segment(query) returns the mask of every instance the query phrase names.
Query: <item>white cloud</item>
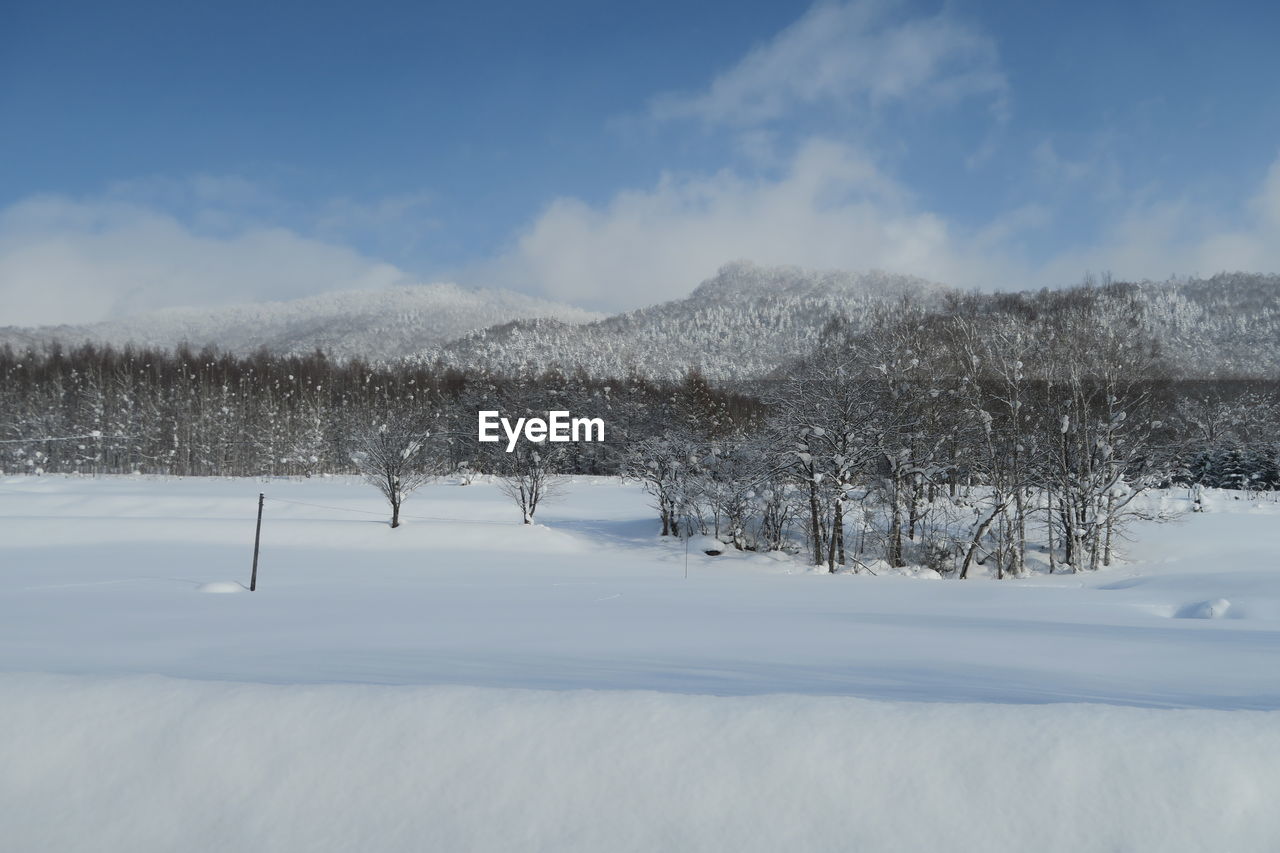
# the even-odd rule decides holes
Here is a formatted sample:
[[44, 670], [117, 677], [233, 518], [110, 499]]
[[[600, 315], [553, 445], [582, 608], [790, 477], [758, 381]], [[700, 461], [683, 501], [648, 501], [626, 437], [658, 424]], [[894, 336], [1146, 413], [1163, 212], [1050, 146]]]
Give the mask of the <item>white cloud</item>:
[[[1271, 164], [1261, 189], [1250, 204], [1251, 212], [1264, 227], [1271, 229], [1272, 233], [1280, 232], [1280, 156]], [[1280, 244], [1280, 241], [1273, 241], [1273, 245]]]
[[[253, 225], [221, 211], [215, 230], [197, 230], [155, 206], [120, 200], [125, 193], [112, 191], [106, 198], [79, 200], [56, 196], [29, 198], [0, 212], [0, 325], [89, 322], [164, 307], [294, 298], [329, 290], [376, 288], [404, 282], [406, 275], [398, 269], [343, 246], [308, 238], [285, 228]], [[201, 182], [194, 192], [242, 198], [251, 188], [227, 182]], [[210, 212], [196, 219], [207, 223]]]
[[976, 28], [950, 16], [945, 10], [933, 16], [908, 18], [899, 13], [900, 4], [889, 0], [863, 0], [849, 3], [820, 3], [791, 25], [715, 78], [703, 93], [661, 95], [651, 103], [650, 112], [655, 119], [697, 119], [712, 124], [747, 126], [782, 118], [801, 105], [830, 105], [840, 108], [874, 107], [894, 102], [950, 103], [976, 96], [990, 97], [997, 113], [1003, 114], [1008, 87], [993, 40]]
[[1187, 199], [1162, 201], [1136, 206], [1120, 215], [1106, 231], [1108, 237], [1096, 245], [1066, 250], [1053, 257], [1037, 270], [1036, 279], [1049, 284], [1078, 280], [1083, 270], [1109, 270], [1115, 279], [1136, 280], [1147, 278], [1158, 279], [1172, 274], [1208, 276], [1223, 271], [1280, 272], [1280, 158], [1275, 159], [1256, 192], [1228, 216], [1214, 216]]
[[1069, 155], [1061, 152], [1059, 144], [1046, 137], [1030, 151], [1030, 174], [1040, 192], [1053, 197], [1061, 197], [1074, 193], [1087, 195], [1094, 203], [1117, 204], [1133, 193], [1125, 187], [1124, 174], [1115, 151], [1115, 134], [1112, 130], [1082, 135], [1069, 146]]
[[421, 245], [426, 235], [440, 228], [443, 223], [434, 209], [437, 199], [432, 192], [418, 191], [368, 200], [345, 197], [332, 198], [317, 208], [313, 215], [315, 233], [321, 237], [335, 240], [356, 239], [374, 251], [390, 253], [393, 258], [412, 255]]
[[705, 176], [664, 176], [652, 190], [625, 191], [599, 209], [569, 197], [553, 202], [519, 238], [513, 249], [487, 274], [499, 276], [504, 284], [529, 286], [554, 298], [607, 308], [628, 307], [681, 296], [727, 261], [743, 257], [763, 264], [800, 264], [809, 267], [894, 270], [962, 284], [981, 283], [994, 273], [994, 266], [958, 244], [955, 229], [936, 214], [913, 211], [907, 194], [858, 151], [847, 145], [819, 139], [804, 144], [778, 179], [748, 179], [728, 170]]
[[879, 171], [869, 158], [846, 144], [816, 138], [800, 148], [778, 178], [748, 178], [728, 169], [711, 175], [665, 176], [651, 189], [622, 191], [606, 204], [594, 207], [572, 197], [555, 200], [518, 238], [509, 253], [481, 273], [486, 280], [540, 292], [550, 297], [605, 309], [630, 308], [683, 296], [728, 260], [856, 270], [879, 269], [917, 275], [964, 288], [1001, 289], [1065, 285], [1080, 281], [1085, 272], [1109, 270], [1118, 279], [1162, 278], [1171, 274], [1212, 274], [1226, 270], [1280, 272], [1280, 159], [1271, 167], [1257, 193], [1240, 205], [1229, 225], [1183, 200], [1138, 206], [1113, 216], [1098, 212], [1105, 222], [1103, 240], [1030, 261], [1021, 245], [1026, 235], [1056, 224], [1053, 208], [1033, 203], [1009, 210], [976, 227], [961, 227], [935, 212], [918, 209], [907, 190]]
[[1098, 168], [1095, 159], [1071, 159], [1061, 156], [1052, 140], [1044, 139], [1032, 151], [1031, 159], [1036, 176], [1044, 183], [1055, 185], [1065, 185], [1076, 184], [1094, 177]]

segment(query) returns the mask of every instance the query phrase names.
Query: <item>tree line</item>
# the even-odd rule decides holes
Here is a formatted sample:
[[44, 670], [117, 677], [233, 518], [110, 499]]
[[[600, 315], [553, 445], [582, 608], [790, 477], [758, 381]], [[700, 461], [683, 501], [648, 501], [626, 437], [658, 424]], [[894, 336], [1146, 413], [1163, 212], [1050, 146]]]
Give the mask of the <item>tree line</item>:
[[487, 471], [494, 465], [493, 447], [477, 443], [477, 412], [495, 409], [512, 415], [534, 415], [555, 409], [603, 419], [608, 426], [604, 443], [565, 445], [557, 464], [568, 474], [617, 474], [626, 445], [681, 412], [699, 405], [713, 410], [709, 422], [731, 415], [746, 424], [761, 404], [747, 395], [712, 387], [695, 374], [683, 381], [651, 381], [637, 376], [605, 381], [555, 372], [518, 376], [407, 365], [332, 360], [320, 351], [308, 356], [280, 356], [263, 351], [249, 357], [180, 348], [175, 351], [87, 346], [66, 349], [54, 344], [38, 350], [0, 349], [0, 471], [7, 473], [156, 474], [183, 476], [302, 476], [359, 472], [357, 457], [370, 433], [391, 422], [416, 434], [431, 434], [426, 450], [444, 471]]
[[[409, 487], [430, 477], [496, 474], [528, 522], [564, 474], [621, 474], [649, 491], [663, 535], [708, 534], [744, 550], [798, 550], [827, 569], [922, 565], [963, 578], [982, 565], [1000, 577], [1024, 575], [1032, 562], [1052, 570], [1093, 570], [1114, 560], [1128, 521], [1150, 511], [1136, 497], [1151, 486], [1215, 486], [1259, 490], [1280, 489], [1280, 407], [1276, 381], [1196, 381], [1173, 374], [1144, 326], [1141, 301], [1104, 287], [1005, 299], [954, 299], [941, 311], [905, 299], [849, 324], [833, 320], [812, 352], [767, 379], [728, 387], [707, 382], [694, 368], [680, 381], [653, 381], [637, 375], [610, 380], [553, 372], [508, 376], [488, 372], [259, 353], [246, 359], [208, 351], [81, 348], [0, 353], [0, 469], [7, 471], [242, 476], [363, 473], [384, 491], [395, 517]], [[514, 453], [476, 441], [476, 413], [484, 408], [515, 416], [561, 410], [606, 421], [603, 443], [521, 444]]]

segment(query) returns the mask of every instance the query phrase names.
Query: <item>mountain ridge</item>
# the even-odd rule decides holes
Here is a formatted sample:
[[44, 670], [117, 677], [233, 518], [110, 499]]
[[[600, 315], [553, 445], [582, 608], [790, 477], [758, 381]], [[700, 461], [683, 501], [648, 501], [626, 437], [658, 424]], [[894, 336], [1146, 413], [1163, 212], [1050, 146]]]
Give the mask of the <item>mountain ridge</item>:
[[[881, 272], [817, 271], [739, 261], [727, 264], [683, 298], [607, 316], [509, 291], [464, 289], [453, 284], [422, 285], [378, 291], [347, 291], [285, 302], [248, 304], [219, 309], [167, 309], [123, 320], [78, 327], [0, 328], [0, 345], [39, 347], [56, 339], [68, 347], [84, 341], [119, 346], [129, 342], [162, 348], [209, 345], [240, 355], [265, 347], [281, 354], [305, 354], [321, 348], [331, 356], [508, 374], [581, 371], [597, 377], [678, 378], [693, 366], [713, 381], [751, 380], [771, 374], [811, 351], [834, 327], [854, 334], [874, 317], [898, 310], [901, 300], [944, 314], [964, 293], [924, 279]], [[1236, 272], [1200, 277], [1125, 284], [1141, 305], [1145, 330], [1159, 340], [1168, 363], [1185, 377], [1280, 377], [1280, 275]], [[969, 297], [996, 302], [1036, 292], [1000, 292]]]
[[598, 313], [506, 290], [470, 290], [451, 283], [434, 283], [365, 291], [340, 291], [285, 301], [240, 304], [211, 308], [168, 308], [94, 324], [33, 327], [0, 327], [0, 343], [20, 348], [56, 342], [69, 346], [85, 343], [147, 346], [169, 349], [185, 344], [196, 348], [211, 345], [220, 350], [243, 355], [263, 347], [285, 354], [305, 354], [320, 348], [335, 357], [393, 360], [424, 347], [437, 345], [479, 329], [521, 318], [545, 315], [571, 322], [585, 322], [601, 318]]
[[828, 322], [866, 315], [896, 299], [909, 298], [938, 305], [951, 288], [921, 278], [878, 271], [807, 270], [792, 266], [762, 266], [741, 260], [722, 266], [716, 275], [698, 285], [688, 296], [573, 326], [540, 320], [519, 321], [479, 330], [437, 347], [426, 349], [411, 357], [411, 361], [457, 368], [467, 367], [498, 372], [584, 371], [599, 376], [638, 374], [652, 378], [676, 378], [695, 365], [711, 379], [745, 379], [758, 377], [816, 344]]

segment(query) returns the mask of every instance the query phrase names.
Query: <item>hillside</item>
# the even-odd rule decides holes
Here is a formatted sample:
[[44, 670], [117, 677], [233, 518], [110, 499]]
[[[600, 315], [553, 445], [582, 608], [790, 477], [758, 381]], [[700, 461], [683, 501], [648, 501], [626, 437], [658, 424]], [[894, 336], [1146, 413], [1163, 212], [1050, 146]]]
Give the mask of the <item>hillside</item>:
[[[812, 272], [790, 267], [759, 267], [745, 262], [727, 265], [688, 297], [585, 324], [572, 325], [551, 320], [517, 321], [470, 333], [457, 340], [419, 353], [414, 361], [496, 370], [582, 369], [595, 376], [619, 376], [634, 373], [657, 378], [676, 378], [695, 365], [712, 380], [736, 380], [758, 378], [810, 351], [834, 320], [855, 333], [875, 311], [894, 311], [894, 303], [907, 297], [926, 309], [946, 311], [946, 294], [960, 295], [943, 286], [915, 278], [882, 273]], [[1160, 343], [1168, 363], [1183, 375], [1194, 377], [1280, 377], [1280, 275], [1225, 273], [1211, 277], [1137, 283], [1128, 289], [1142, 305], [1146, 328]], [[997, 311], [1009, 295], [969, 295]]]
[[1149, 330], [1159, 340], [1168, 360], [1186, 375], [1209, 377], [1242, 376], [1280, 378], [1280, 276], [1235, 272], [1219, 274], [1207, 279], [1180, 279], [1159, 283], [1145, 282], [1139, 285]]
[[699, 285], [689, 297], [578, 325], [546, 320], [518, 321], [471, 333], [455, 341], [420, 352], [415, 360], [452, 366], [508, 370], [583, 369], [596, 376], [618, 376], [636, 373], [655, 378], [675, 378], [696, 365], [710, 378], [739, 379], [759, 376], [814, 346], [829, 322], [843, 318], [854, 321], [871, 311], [906, 297], [937, 305], [947, 288], [918, 278], [877, 272], [807, 271], [792, 267], [763, 267], [739, 261], [722, 267], [716, 276]]
[[[265, 347], [280, 354], [304, 354], [321, 348], [337, 359], [356, 357], [502, 372], [583, 371], [598, 377], [637, 375], [675, 379], [695, 365], [712, 380], [742, 380], [760, 377], [810, 351], [835, 321], [854, 333], [876, 312], [895, 311], [895, 304], [906, 298], [925, 308], [945, 312], [953, 289], [917, 278], [878, 272], [811, 271], [738, 262], [726, 265], [687, 297], [608, 317], [509, 291], [464, 289], [452, 284], [334, 293], [286, 302], [241, 305], [218, 309], [170, 309], [92, 325], [0, 329], [0, 345], [39, 346], [56, 339], [68, 347], [84, 341], [117, 345], [128, 343], [170, 348], [185, 342], [197, 347], [209, 344], [239, 355]], [[1280, 275], [1237, 273], [1139, 283], [1127, 289], [1142, 304], [1147, 330], [1159, 340], [1168, 362], [1183, 375], [1197, 377], [1280, 377]], [[996, 310], [1009, 296], [969, 295]]]
[[264, 346], [276, 352], [302, 354], [322, 349], [339, 358], [394, 359], [426, 347], [435, 346], [478, 329], [529, 317], [550, 317], [569, 324], [598, 319], [598, 314], [509, 291], [467, 290], [449, 282], [374, 291], [335, 292], [291, 301], [239, 305], [223, 308], [188, 308], [168, 309], [86, 326], [0, 327], [0, 345], [37, 346], [56, 340], [67, 346], [87, 342], [120, 346], [128, 343], [165, 348], [187, 343], [197, 348], [209, 344], [229, 353], [246, 354]]

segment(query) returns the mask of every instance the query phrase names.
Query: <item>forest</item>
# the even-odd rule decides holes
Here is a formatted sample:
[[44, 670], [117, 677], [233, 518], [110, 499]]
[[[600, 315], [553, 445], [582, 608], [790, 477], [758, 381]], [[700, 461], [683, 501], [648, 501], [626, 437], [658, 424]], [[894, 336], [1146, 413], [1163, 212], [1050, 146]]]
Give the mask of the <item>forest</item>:
[[[501, 373], [410, 361], [374, 363], [310, 356], [100, 347], [0, 349], [0, 472], [298, 477], [362, 473], [384, 492], [397, 525], [400, 506], [415, 486], [437, 477], [499, 476], [528, 523], [566, 475], [615, 475], [640, 484], [651, 496], [661, 535], [704, 535], [743, 550], [790, 551], [830, 570], [919, 565], [962, 579], [977, 565], [993, 567], [998, 577], [1025, 575], [1032, 560], [1049, 571], [1090, 571], [1113, 561], [1145, 489], [1170, 486], [1280, 489], [1280, 383], [1273, 379], [1202, 379], [1168, 361], [1143, 316], [1148, 304], [1131, 286], [1104, 284], [1041, 293], [951, 298], [945, 306], [906, 295], [871, 306], [853, 321], [834, 317], [811, 350], [764, 378], [730, 383], [708, 381], [692, 362], [681, 379], [652, 379], [636, 374], [611, 378], [556, 371]], [[606, 441], [555, 446], [523, 444], [514, 452], [475, 440], [479, 410], [522, 416], [565, 410], [606, 422]]]

